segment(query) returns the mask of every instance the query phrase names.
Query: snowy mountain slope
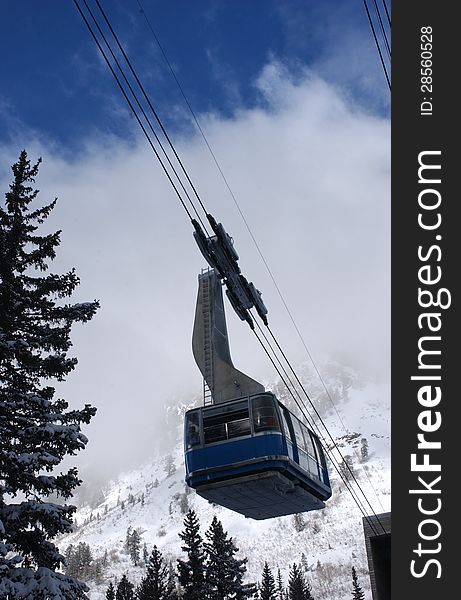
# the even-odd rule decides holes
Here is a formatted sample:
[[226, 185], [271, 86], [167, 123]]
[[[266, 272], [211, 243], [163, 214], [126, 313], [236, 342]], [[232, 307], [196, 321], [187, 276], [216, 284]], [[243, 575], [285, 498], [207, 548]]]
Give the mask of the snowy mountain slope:
[[[357, 567], [361, 584], [370, 598], [362, 522], [362, 516], [349, 493], [335, 472], [331, 471], [334, 491], [324, 510], [304, 514], [296, 519], [292, 516], [263, 521], [254, 521], [220, 507], [211, 505], [184, 485], [184, 463], [179, 418], [176, 423], [178, 441], [170, 453], [177, 471], [169, 476], [165, 469], [166, 454], [158, 454], [134, 471], [122, 474], [102, 491], [99, 502], [80, 507], [76, 516], [77, 526], [74, 532], [57, 541], [62, 552], [68, 545], [83, 542], [89, 544], [95, 557], [108, 556], [108, 563], [103, 582], [99, 584], [89, 583], [91, 600], [102, 600], [109, 580], [118, 580], [125, 571], [133, 582], [138, 583], [143, 574], [143, 567], [134, 567], [123, 548], [128, 527], [137, 528], [149, 550], [155, 543], [167, 559], [174, 561], [182, 554], [178, 534], [182, 528], [184, 515], [190, 507], [198, 513], [204, 534], [215, 513], [240, 549], [241, 555], [248, 558], [248, 581], [259, 581], [265, 559], [274, 571], [279, 567], [286, 583], [290, 564], [301, 561], [311, 583], [316, 600], [338, 600], [349, 596], [351, 587], [351, 566]], [[335, 402], [340, 418], [332, 408], [323, 410], [330, 431], [338, 440], [343, 455], [352, 455], [356, 476], [376, 513], [390, 510], [390, 486], [389, 391], [387, 386], [374, 384], [362, 385], [352, 379], [348, 386], [330, 387], [337, 391]], [[365, 437], [368, 443], [368, 459], [360, 463], [361, 441]], [[347, 423], [351, 435], [347, 435], [340, 421]], [[186, 407], [177, 407], [176, 413], [180, 418]]]

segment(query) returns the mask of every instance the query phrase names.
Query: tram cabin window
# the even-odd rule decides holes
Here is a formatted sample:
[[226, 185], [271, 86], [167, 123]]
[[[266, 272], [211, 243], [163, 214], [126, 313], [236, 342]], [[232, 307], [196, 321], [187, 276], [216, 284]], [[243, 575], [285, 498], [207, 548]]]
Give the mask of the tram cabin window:
[[228, 406], [218, 406], [215, 408], [207, 410], [203, 412], [204, 444], [208, 444], [226, 440], [251, 434], [248, 404], [247, 400], [232, 404]]
[[315, 458], [316, 458], [316, 454], [311, 436], [309, 432], [306, 427], [303, 426], [303, 430], [305, 442], [305, 446], [307, 451], [309, 455]]
[[317, 451], [317, 456], [318, 454], [320, 464], [323, 469], [327, 469], [327, 467], [324, 453], [323, 449], [319, 440], [315, 438], [315, 442]]
[[279, 409], [282, 416], [282, 424], [284, 433], [287, 438], [291, 441], [291, 434], [290, 427], [288, 423], [289, 415], [287, 411], [284, 407], [279, 404]]
[[298, 448], [305, 451], [305, 446], [304, 437], [302, 432], [302, 428], [301, 424], [297, 418], [292, 418], [294, 432], [295, 434], [296, 444]]
[[252, 398], [252, 402], [253, 424], [255, 433], [266, 431], [280, 431], [280, 425], [273, 397], [263, 395]]
[[320, 478], [320, 473], [318, 464], [317, 453], [311, 434], [307, 427], [297, 419], [293, 419], [294, 428], [298, 450], [301, 450], [300, 455], [300, 462], [301, 466], [309, 470], [310, 474], [317, 478]]
[[198, 411], [189, 414], [187, 418], [187, 427], [186, 431], [187, 449], [189, 449], [201, 444], [200, 436], [199, 413]]

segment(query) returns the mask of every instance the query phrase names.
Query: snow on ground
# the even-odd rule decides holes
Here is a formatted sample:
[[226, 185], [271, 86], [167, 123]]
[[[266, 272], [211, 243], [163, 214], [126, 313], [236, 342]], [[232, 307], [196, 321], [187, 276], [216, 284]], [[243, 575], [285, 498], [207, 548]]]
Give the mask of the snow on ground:
[[[124, 572], [135, 583], [139, 582], [145, 570], [141, 567], [134, 567], [123, 548], [128, 527], [139, 529], [149, 551], [155, 543], [166, 558], [174, 561], [182, 555], [178, 533], [182, 529], [184, 514], [190, 507], [198, 513], [204, 534], [215, 513], [239, 547], [241, 555], [248, 558], [248, 581], [259, 580], [266, 559], [275, 573], [279, 567], [286, 583], [290, 564], [302, 561], [316, 600], [339, 600], [349, 596], [351, 589], [351, 566], [357, 567], [360, 583], [370, 598], [368, 573], [361, 515], [350, 494], [333, 470], [331, 474], [334, 487], [333, 495], [324, 510], [303, 514], [295, 528], [294, 516], [289, 516], [263, 521], [255, 521], [221, 507], [211, 505], [185, 486], [182, 440], [170, 452], [177, 470], [168, 476], [165, 470], [165, 455], [158, 454], [134, 471], [122, 474], [103, 491], [103, 500], [94, 507], [84, 506], [77, 511], [77, 529], [57, 542], [62, 552], [69, 544], [88, 543], [95, 557], [102, 557], [107, 550], [109, 564], [105, 582], [99, 585], [90, 583], [90, 600], [102, 600], [109, 581], [119, 580]], [[357, 477], [376, 513], [390, 511], [390, 428], [389, 391], [387, 386], [374, 384], [363, 385], [353, 384], [343, 396], [338, 412], [350, 431], [361, 435], [347, 437], [334, 410], [326, 418], [331, 433], [340, 440], [342, 455], [352, 454]], [[364, 436], [369, 442], [369, 459], [360, 463], [360, 441]], [[178, 439], [182, 434], [182, 429], [178, 427]]]

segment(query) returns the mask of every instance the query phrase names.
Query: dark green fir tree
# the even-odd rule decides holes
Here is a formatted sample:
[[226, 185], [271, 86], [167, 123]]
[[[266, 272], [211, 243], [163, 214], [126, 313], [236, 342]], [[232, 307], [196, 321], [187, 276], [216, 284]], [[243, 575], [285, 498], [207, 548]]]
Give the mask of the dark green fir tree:
[[365, 596], [364, 592], [358, 582], [358, 579], [355, 567], [352, 567], [352, 573], [353, 589], [352, 596], [353, 600], [364, 600]]
[[81, 425], [89, 422], [97, 410], [87, 404], [82, 410], [68, 410], [68, 402], [56, 398], [52, 381], [62, 382], [77, 364], [77, 359], [68, 355], [71, 345], [70, 335], [72, 324], [89, 322], [98, 308], [97, 301], [74, 304], [66, 302], [80, 282], [74, 270], [61, 274], [49, 273], [49, 263], [55, 258], [61, 232], [40, 234], [39, 229], [55, 206], [56, 200], [43, 207], [34, 206], [38, 191], [33, 189], [40, 161], [33, 165], [24, 150], [13, 167], [13, 181], [0, 208], [0, 573], [0, 597], [19, 598], [24, 586], [33, 591], [34, 600], [56, 597], [57, 592], [64, 599], [85, 598], [85, 586], [72, 578], [57, 572], [65, 561], [52, 540], [59, 534], [71, 531], [74, 506], [52, 502], [49, 497], [60, 497], [65, 503], [80, 483], [76, 467], [59, 473], [58, 466], [66, 456], [75, 454], [86, 446], [87, 440], [81, 431]]
[[116, 595], [114, 586], [112, 582], [110, 582], [106, 591], [106, 592], [105, 596], [106, 600], [116, 600]]
[[168, 567], [165, 563], [161, 553], [155, 545], [148, 560], [146, 574], [137, 589], [137, 600], [173, 600], [174, 585], [170, 577], [170, 572]]
[[84, 542], [80, 542], [76, 547], [70, 546], [66, 551], [66, 565], [65, 574], [77, 579], [80, 579], [86, 581], [91, 578], [93, 571], [93, 558], [90, 546]]
[[169, 600], [180, 600], [180, 597], [178, 593], [177, 576], [173, 565], [171, 561], [168, 564], [168, 586]]
[[264, 567], [262, 573], [262, 577], [259, 592], [261, 600], [277, 600], [276, 591], [276, 586], [273, 574], [267, 562], [265, 562]]
[[288, 600], [313, 600], [310, 586], [306, 580], [302, 571], [300, 567], [294, 563], [291, 568], [289, 575], [288, 586]]
[[125, 573], [121, 579], [117, 587], [115, 599], [118, 600], [135, 600], [136, 598], [135, 590], [134, 585], [130, 582]]
[[209, 592], [213, 600], [225, 600], [237, 598], [245, 598], [245, 588], [243, 588], [243, 577], [246, 571], [246, 566], [247, 559], [237, 559], [236, 556], [238, 549], [232, 540], [224, 530], [221, 522], [214, 516], [211, 524], [205, 535], [207, 540], [204, 546], [206, 554], [206, 577], [209, 588]]
[[137, 567], [140, 561], [141, 551], [141, 537], [139, 531], [136, 529], [134, 529], [131, 534], [130, 538], [129, 547], [129, 551], [130, 557], [134, 565]]
[[184, 520], [184, 530], [178, 534], [183, 543], [181, 549], [188, 555], [186, 560], [178, 559], [178, 578], [183, 591], [183, 600], [203, 600], [207, 598], [208, 588], [205, 576], [205, 555], [203, 545], [203, 540], [200, 534], [200, 524], [195, 511], [190, 510], [187, 514]]
[[280, 567], [277, 572], [276, 591], [276, 596], [277, 600], [285, 600], [285, 591], [283, 583], [283, 581], [280, 569]]

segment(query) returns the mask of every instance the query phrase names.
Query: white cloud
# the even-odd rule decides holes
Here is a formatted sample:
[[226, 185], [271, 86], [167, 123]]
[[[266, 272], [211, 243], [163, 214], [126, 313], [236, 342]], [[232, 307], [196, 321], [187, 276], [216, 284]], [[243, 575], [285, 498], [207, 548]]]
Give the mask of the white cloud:
[[[314, 357], [335, 357], [357, 366], [364, 375], [389, 376], [390, 326], [390, 146], [389, 122], [348, 105], [336, 89], [309, 72], [294, 79], [278, 62], [267, 65], [256, 83], [264, 99], [264, 108], [241, 110], [230, 120], [209, 113], [200, 117], [210, 142]], [[204, 262], [192, 238], [192, 230], [173, 192], [142, 137], [132, 146], [113, 138], [89, 140], [85, 151], [71, 161], [60, 158], [58, 150], [31, 138], [22, 142], [32, 157], [42, 154], [44, 159], [38, 182], [42, 204], [57, 195], [60, 200], [47, 227], [63, 229], [62, 246], [53, 268], [56, 272], [75, 266], [82, 282], [75, 299], [101, 299], [102, 308], [93, 322], [75, 329], [73, 340], [79, 365], [60, 392], [76, 406], [88, 401], [100, 408], [88, 432], [91, 442], [81, 461], [85, 463], [126, 465], [149, 453], [161, 431], [162, 407], [171, 395], [200, 394], [201, 381], [190, 347], [198, 273]], [[294, 362], [305, 359], [303, 349], [246, 229], [200, 137], [176, 139], [178, 150], [208, 209], [234, 237], [243, 273], [262, 290], [272, 328]], [[232, 352], [236, 366], [254, 377], [273, 378], [272, 368], [250, 332], [228, 309]], [[0, 148], [3, 190], [11, 178], [3, 169], [17, 158], [21, 147]]]

